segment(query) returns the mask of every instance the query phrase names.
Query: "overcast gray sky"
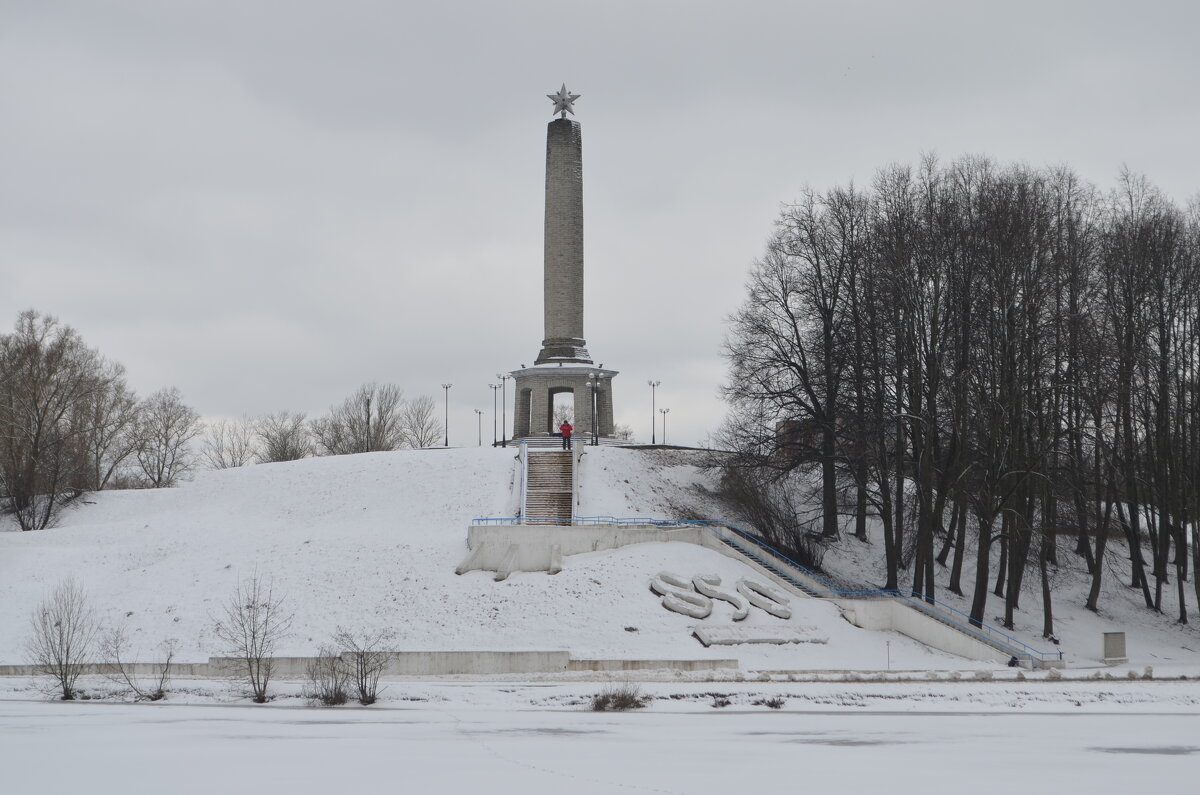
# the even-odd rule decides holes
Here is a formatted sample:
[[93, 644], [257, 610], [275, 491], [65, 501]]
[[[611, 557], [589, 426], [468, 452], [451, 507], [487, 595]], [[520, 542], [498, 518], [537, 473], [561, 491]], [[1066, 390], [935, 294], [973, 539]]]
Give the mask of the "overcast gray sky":
[[741, 301], [746, 271], [762, 250], [777, 211], [802, 188], [868, 180], [878, 167], [935, 152], [946, 160], [971, 152], [1038, 166], [1065, 163], [1106, 189], [1125, 163], [1182, 203], [1200, 190], [1198, 4], [1191, 2], [603, 2], [418, 3], [373, 1], [0, 0], [0, 324], [7, 329], [25, 307], [56, 315], [107, 356], [126, 365], [131, 385], [143, 394], [171, 384], [209, 418], [289, 409], [318, 414], [366, 381], [396, 382], [410, 395], [442, 396], [441, 383], [450, 382], [450, 443], [475, 444], [477, 407], [489, 442], [494, 374], [532, 361], [542, 341], [541, 286], [545, 127], [560, 83], [583, 96], [575, 106], [584, 139], [586, 336], [597, 361], [622, 372], [613, 386], [617, 419], [649, 438], [651, 379], [660, 380], [658, 407], [669, 407], [668, 442], [695, 444], [719, 425], [725, 319]]

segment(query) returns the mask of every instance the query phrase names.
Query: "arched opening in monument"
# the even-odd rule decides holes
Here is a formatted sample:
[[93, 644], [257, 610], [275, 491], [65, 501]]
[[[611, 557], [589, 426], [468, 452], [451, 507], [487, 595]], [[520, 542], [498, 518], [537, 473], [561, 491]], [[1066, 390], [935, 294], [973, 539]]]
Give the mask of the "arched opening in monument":
[[554, 387], [549, 390], [550, 405], [548, 433], [557, 434], [559, 426], [567, 419], [573, 426], [577, 426], [574, 409], [574, 390], [569, 387]]

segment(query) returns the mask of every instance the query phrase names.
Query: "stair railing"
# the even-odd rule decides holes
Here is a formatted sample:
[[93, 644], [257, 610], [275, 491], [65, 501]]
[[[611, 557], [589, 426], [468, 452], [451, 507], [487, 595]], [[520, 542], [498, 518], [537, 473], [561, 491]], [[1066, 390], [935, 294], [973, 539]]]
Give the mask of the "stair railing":
[[528, 477], [528, 447], [525, 439], [521, 439], [519, 445], [519, 449], [517, 457], [521, 469], [520, 480], [520, 507], [518, 516], [518, 520], [523, 520], [527, 515]]
[[582, 486], [579, 480], [579, 467], [583, 454], [583, 445], [573, 445], [571, 449], [571, 524], [575, 523], [577, 512], [577, 507]]

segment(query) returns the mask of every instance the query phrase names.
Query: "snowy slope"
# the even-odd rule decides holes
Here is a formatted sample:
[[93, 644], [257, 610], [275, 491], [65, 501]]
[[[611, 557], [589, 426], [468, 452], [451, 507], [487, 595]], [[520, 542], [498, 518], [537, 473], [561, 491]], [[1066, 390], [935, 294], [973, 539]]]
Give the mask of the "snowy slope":
[[[568, 650], [580, 658], [696, 659], [737, 657], [744, 669], [884, 669], [905, 669], [978, 667], [972, 662], [930, 651], [896, 634], [858, 630], [841, 619], [832, 604], [795, 598], [792, 622], [830, 640], [824, 645], [702, 647], [690, 634], [696, 620], [665, 611], [647, 588], [650, 578], [664, 569], [685, 577], [716, 572], [728, 583], [758, 574], [747, 566], [709, 550], [685, 544], [651, 544], [569, 557], [561, 574], [519, 573], [499, 584], [485, 571], [456, 576], [453, 569], [466, 556], [466, 526], [476, 516], [511, 516], [516, 510], [513, 449], [467, 448], [332, 457], [199, 474], [195, 481], [170, 490], [99, 493], [68, 511], [59, 527], [33, 533], [0, 532], [0, 663], [21, 663], [30, 612], [49, 589], [66, 576], [76, 577], [107, 624], [125, 626], [142, 659], [153, 659], [159, 642], [175, 640], [181, 661], [201, 661], [222, 651], [210, 632], [212, 621], [241, 578], [255, 572], [272, 581], [295, 614], [294, 630], [279, 654], [311, 655], [338, 625], [355, 628], [393, 627], [403, 650]], [[680, 451], [599, 448], [583, 456], [581, 515], [678, 517], [720, 515], [713, 474], [696, 467], [696, 455]], [[1120, 599], [1105, 597], [1114, 616], [1095, 617], [1064, 602], [1058, 608], [1068, 659], [1086, 665], [1099, 654], [1099, 631], [1118, 624], [1131, 632], [1131, 665], [1196, 662], [1197, 631], [1158, 625]], [[826, 564], [869, 570], [874, 547], [849, 539], [826, 557]], [[1020, 628], [1030, 644], [1041, 647], [1040, 621], [1031, 598]], [[708, 623], [730, 624], [731, 608], [719, 602]], [[754, 609], [746, 623], [778, 626], [780, 621]]]
[[[1072, 552], [1073, 538], [1060, 538], [1059, 565], [1052, 567], [1054, 634], [1060, 641], [1058, 647], [1042, 637], [1043, 613], [1037, 568], [1031, 564], [1025, 578], [1013, 635], [1036, 649], [1062, 652], [1070, 668], [1101, 667], [1103, 632], [1125, 631], [1130, 662], [1115, 673], [1152, 666], [1157, 671], [1178, 670], [1191, 676], [1200, 664], [1200, 623], [1192, 581], [1185, 584], [1192, 623], [1180, 625], [1174, 584], [1165, 589], [1162, 614], [1145, 609], [1140, 590], [1128, 588], [1130, 578], [1127, 547], [1122, 540], [1112, 539], [1108, 548], [1099, 613], [1083, 609], [1090, 582], [1083, 560]], [[705, 516], [740, 523], [740, 519], [715, 497], [718, 476], [697, 466], [709, 457], [701, 451], [643, 450], [600, 450], [588, 471], [604, 483], [584, 494], [583, 512], [609, 513], [603, 506], [613, 505], [616, 512], [661, 517]], [[884, 571], [882, 537], [877, 522], [871, 522], [869, 542], [865, 544], [847, 533], [829, 545], [822, 565], [835, 580], [868, 588], [880, 587]], [[973, 580], [974, 547], [969, 536], [962, 584], [966, 597], [959, 597], [947, 590], [950, 568], [938, 567], [936, 598], [962, 612], [969, 612]], [[997, 628], [1004, 611], [1004, 599], [990, 595], [986, 614]], [[901, 584], [911, 584], [911, 572], [901, 572]], [[994, 548], [992, 577], [997, 569], [999, 550]]]
[[[499, 584], [485, 571], [456, 576], [453, 570], [466, 554], [466, 529], [473, 516], [512, 515], [515, 507], [513, 450], [474, 449], [412, 451], [326, 458], [205, 473], [177, 489], [100, 493], [68, 512], [59, 527], [32, 533], [0, 532], [0, 663], [21, 663], [29, 613], [48, 590], [68, 574], [81, 582], [106, 623], [124, 625], [143, 659], [151, 659], [159, 642], [175, 640], [181, 661], [203, 660], [222, 651], [210, 632], [212, 621], [241, 578], [255, 572], [271, 580], [295, 613], [294, 632], [278, 653], [308, 656], [340, 625], [353, 628], [394, 627], [403, 650], [570, 650], [576, 657], [701, 659], [738, 657], [745, 668], [882, 668], [890, 655], [894, 667], [947, 667], [971, 664], [930, 651], [897, 635], [858, 630], [842, 620], [833, 606], [817, 600], [796, 600], [793, 622], [830, 639], [825, 645], [703, 647], [689, 635], [695, 621], [664, 610], [646, 586], [664, 568], [685, 576], [718, 573], [729, 583], [757, 574], [745, 565], [706, 549], [684, 544], [655, 544], [569, 557], [561, 574], [520, 573]], [[598, 512], [626, 513], [622, 488], [593, 471], [589, 499]], [[588, 461], [614, 456], [614, 469], [643, 466], [649, 459], [627, 451], [601, 451]], [[720, 603], [709, 623], [730, 623], [731, 608]], [[638, 484], [652, 492], [682, 490], [679, 482], [667, 488], [657, 482]], [[756, 609], [746, 623], [780, 623]], [[634, 479], [654, 479], [654, 472], [638, 470]]]

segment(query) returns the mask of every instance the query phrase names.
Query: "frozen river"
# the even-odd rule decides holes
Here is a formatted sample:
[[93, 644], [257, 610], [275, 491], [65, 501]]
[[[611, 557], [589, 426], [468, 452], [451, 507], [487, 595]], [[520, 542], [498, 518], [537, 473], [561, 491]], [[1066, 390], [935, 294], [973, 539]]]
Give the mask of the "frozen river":
[[371, 708], [318, 709], [299, 705], [65, 703], [33, 700], [0, 700], [0, 767], [4, 793], [274, 793], [326, 795], [356, 791], [420, 793], [740, 793], [808, 792], [821, 793], [1126, 793], [1146, 790], [1193, 792], [1200, 778], [1200, 714], [1184, 706], [1156, 712], [1151, 705], [1117, 705], [1109, 712], [1097, 704], [1041, 704], [1038, 712], [914, 701], [910, 710], [902, 693], [884, 710], [863, 703], [824, 710], [811, 700], [790, 699], [781, 711], [751, 705], [746, 697], [723, 709], [715, 709], [698, 690], [690, 699], [658, 698], [648, 709], [627, 713], [593, 713], [577, 702], [587, 693], [584, 686], [536, 689], [497, 685], [429, 691], [417, 701], [393, 701]]

